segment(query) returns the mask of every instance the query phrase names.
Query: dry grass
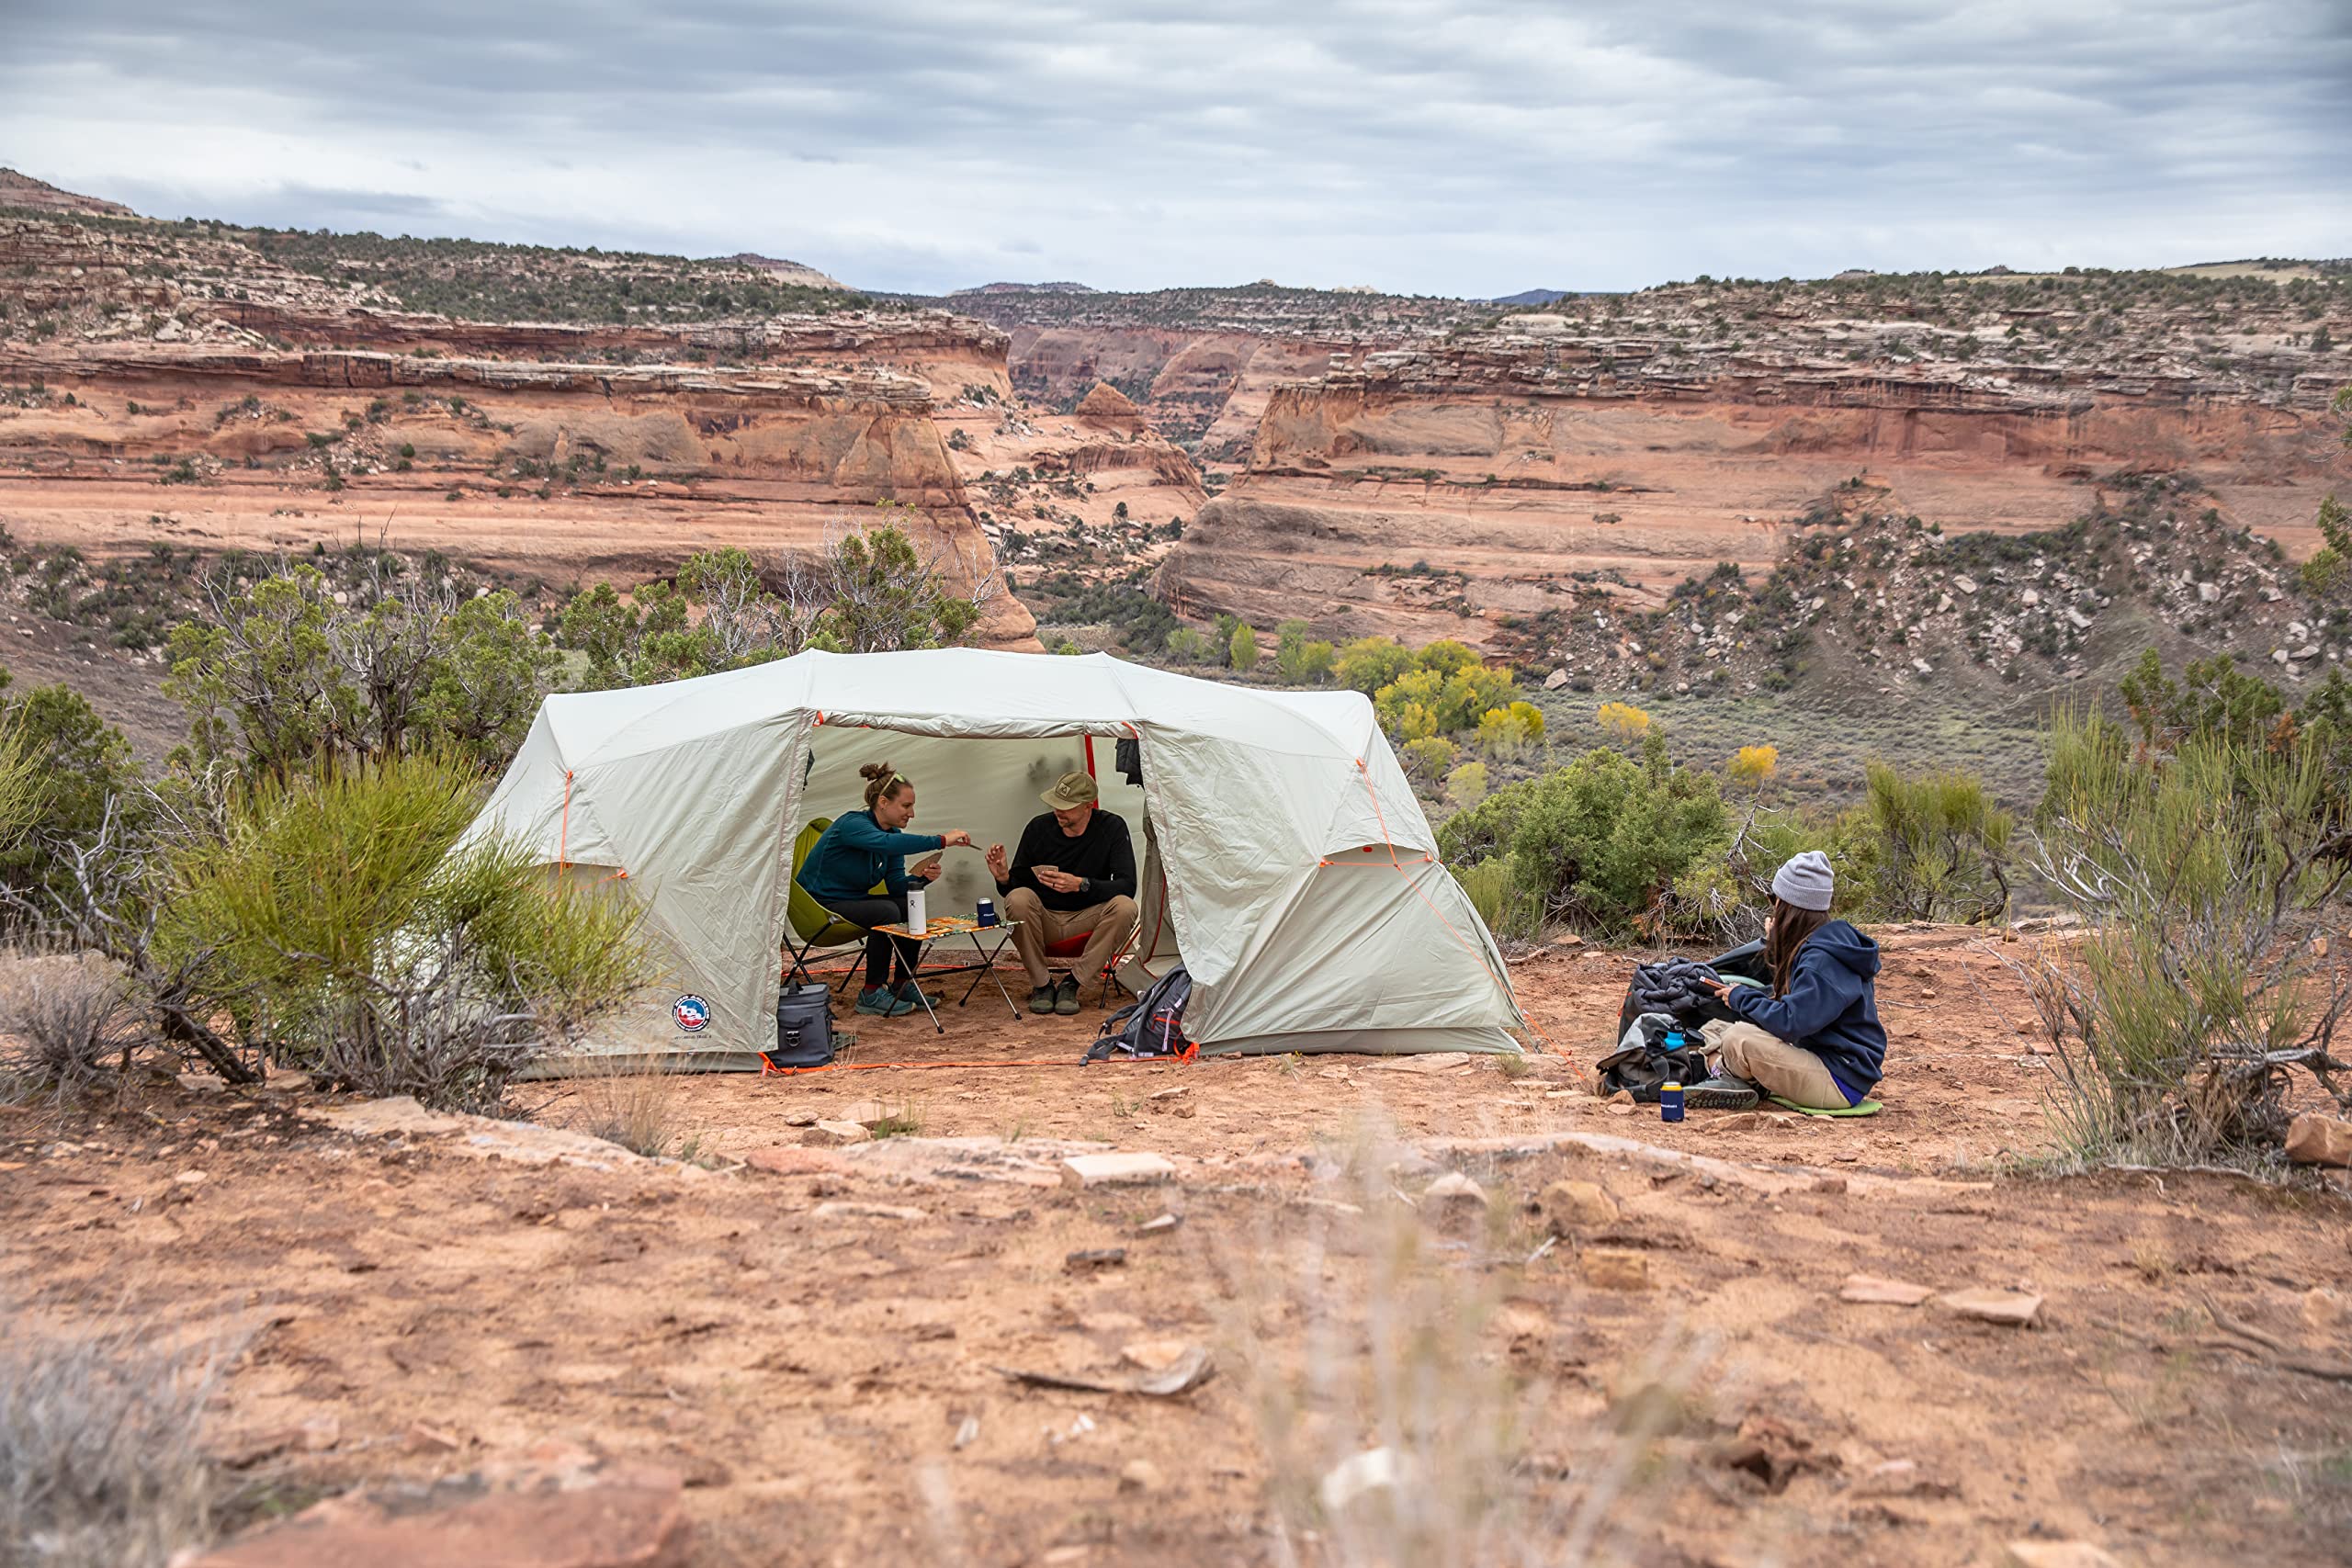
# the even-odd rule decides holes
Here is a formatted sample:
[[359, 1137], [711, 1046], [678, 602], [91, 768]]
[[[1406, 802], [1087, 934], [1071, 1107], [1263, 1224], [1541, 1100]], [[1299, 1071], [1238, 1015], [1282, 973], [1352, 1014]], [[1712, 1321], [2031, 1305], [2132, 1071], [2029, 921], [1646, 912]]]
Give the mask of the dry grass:
[[582, 1062], [572, 1078], [580, 1103], [580, 1130], [648, 1157], [692, 1160], [699, 1151], [702, 1131], [690, 1115], [684, 1075], [666, 1061], [631, 1058], [610, 1062]]
[[137, 1039], [139, 1015], [131, 1001], [130, 985], [119, 965], [96, 953], [45, 953], [19, 951], [0, 955], [0, 1033], [11, 1038], [0, 1042], [0, 1093], [12, 1098], [44, 1092], [63, 1100], [86, 1089], [110, 1070]]
[[23, 1313], [13, 1314], [14, 1330], [0, 1350], [0, 1566], [17, 1568], [157, 1568], [181, 1548], [205, 1540], [211, 1522], [214, 1478], [199, 1447], [203, 1412], [232, 1354], [217, 1339], [174, 1344], [158, 1337], [154, 1325], [117, 1310], [84, 1331], [51, 1336], [28, 1330]]
[[[1671, 1330], [1661, 1330], [1658, 1363], [1625, 1369], [1623, 1396], [1608, 1417], [1566, 1431], [1548, 1415], [1550, 1382], [1497, 1350], [1504, 1280], [1516, 1275], [1527, 1247], [1505, 1196], [1447, 1219], [1409, 1200], [1393, 1173], [1398, 1151], [1376, 1132], [1360, 1139], [1344, 1180], [1304, 1224], [1227, 1268], [1242, 1319], [1230, 1327], [1267, 1465], [1267, 1501], [1275, 1562], [1285, 1565], [1404, 1568], [1476, 1562], [1522, 1568], [1622, 1561], [1634, 1546], [1629, 1531], [1644, 1522], [1645, 1494], [1677, 1480], [1657, 1444], [1681, 1419], [1697, 1361]], [[1278, 1331], [1303, 1318], [1302, 1334]]]

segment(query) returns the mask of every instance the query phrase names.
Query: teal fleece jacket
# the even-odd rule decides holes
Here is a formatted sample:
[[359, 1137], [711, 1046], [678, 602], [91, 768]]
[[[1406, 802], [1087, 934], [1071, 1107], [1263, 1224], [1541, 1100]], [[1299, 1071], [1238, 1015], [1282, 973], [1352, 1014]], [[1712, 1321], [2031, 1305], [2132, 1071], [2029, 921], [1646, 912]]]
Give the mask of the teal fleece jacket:
[[944, 836], [899, 832], [879, 828], [870, 810], [854, 810], [836, 818], [813, 845], [795, 880], [822, 905], [867, 897], [878, 881], [895, 895], [910, 886], [903, 857], [944, 849]]

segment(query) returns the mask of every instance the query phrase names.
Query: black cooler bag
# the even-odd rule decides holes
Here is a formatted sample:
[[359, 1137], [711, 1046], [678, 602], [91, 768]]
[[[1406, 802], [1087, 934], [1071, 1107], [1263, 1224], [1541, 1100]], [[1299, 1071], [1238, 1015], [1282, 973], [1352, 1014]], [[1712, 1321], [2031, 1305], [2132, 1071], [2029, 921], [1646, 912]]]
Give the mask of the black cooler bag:
[[831, 991], [824, 985], [805, 985], [782, 990], [776, 1007], [777, 1039], [774, 1049], [762, 1054], [768, 1066], [776, 1069], [820, 1066], [831, 1062], [835, 1053], [831, 1024]]

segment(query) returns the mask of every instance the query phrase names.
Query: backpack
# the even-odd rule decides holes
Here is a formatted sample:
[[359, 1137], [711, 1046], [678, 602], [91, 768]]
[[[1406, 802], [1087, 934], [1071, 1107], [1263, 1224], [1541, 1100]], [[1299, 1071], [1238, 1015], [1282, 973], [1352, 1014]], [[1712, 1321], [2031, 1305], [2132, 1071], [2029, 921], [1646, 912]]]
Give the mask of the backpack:
[[804, 1068], [831, 1064], [835, 1054], [830, 988], [821, 985], [804, 985], [781, 990], [776, 1006], [777, 1040], [775, 1048], [762, 1053], [764, 1070]]
[[1086, 1053], [1085, 1062], [1175, 1057], [1191, 1060], [1198, 1047], [1182, 1031], [1182, 1017], [1193, 988], [1187, 971], [1181, 964], [1148, 987], [1136, 1000], [1110, 1016], [1102, 1026], [1100, 1036]]
[[[1622, 1036], [1645, 1013], [1668, 1013], [1692, 1033], [1705, 1021], [1735, 1021], [1738, 1015], [1697, 987], [1690, 977], [1695, 968], [1689, 961], [1670, 959], [1638, 966], [1623, 999], [1617, 1026]], [[1695, 967], [1712, 971], [1714, 977], [1732, 983], [1768, 984], [1769, 979], [1760, 940], [1740, 945]]]
[[[1659, 1100], [1661, 1085], [1671, 1080], [1688, 1086], [1709, 1078], [1703, 1043], [1695, 1029], [1685, 1030], [1671, 1014], [1652, 1012], [1639, 1015], [1623, 1036], [1619, 1048], [1595, 1063], [1595, 1092], [1604, 1099], [1621, 1090], [1629, 1091], [1637, 1102], [1654, 1103]], [[1679, 1048], [1668, 1045], [1670, 1035], [1679, 1032], [1684, 1042]]]

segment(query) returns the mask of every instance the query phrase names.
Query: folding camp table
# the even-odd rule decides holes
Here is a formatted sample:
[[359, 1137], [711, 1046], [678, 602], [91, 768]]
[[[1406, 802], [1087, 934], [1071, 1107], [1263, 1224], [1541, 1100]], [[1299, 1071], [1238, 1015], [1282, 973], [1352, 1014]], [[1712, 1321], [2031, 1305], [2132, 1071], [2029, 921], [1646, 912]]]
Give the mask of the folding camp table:
[[[976, 962], [929, 970], [930, 977], [971, 973], [974, 976], [957, 1005], [967, 1005], [984, 976], [992, 979], [1016, 1021], [1023, 1018], [997, 971], [998, 961], [1021, 921], [1002, 919], [995, 926], [982, 926], [970, 917], [929, 917], [925, 931], [918, 936], [900, 922], [870, 928], [886, 935], [911, 940], [922, 944], [918, 948], [912, 978], [919, 1001], [940, 1034], [944, 1030], [922, 985], [926, 976], [922, 962], [941, 938], [959, 934], [969, 936], [975, 951]], [[992, 948], [984, 941], [988, 933], [995, 933], [997, 939]]]

